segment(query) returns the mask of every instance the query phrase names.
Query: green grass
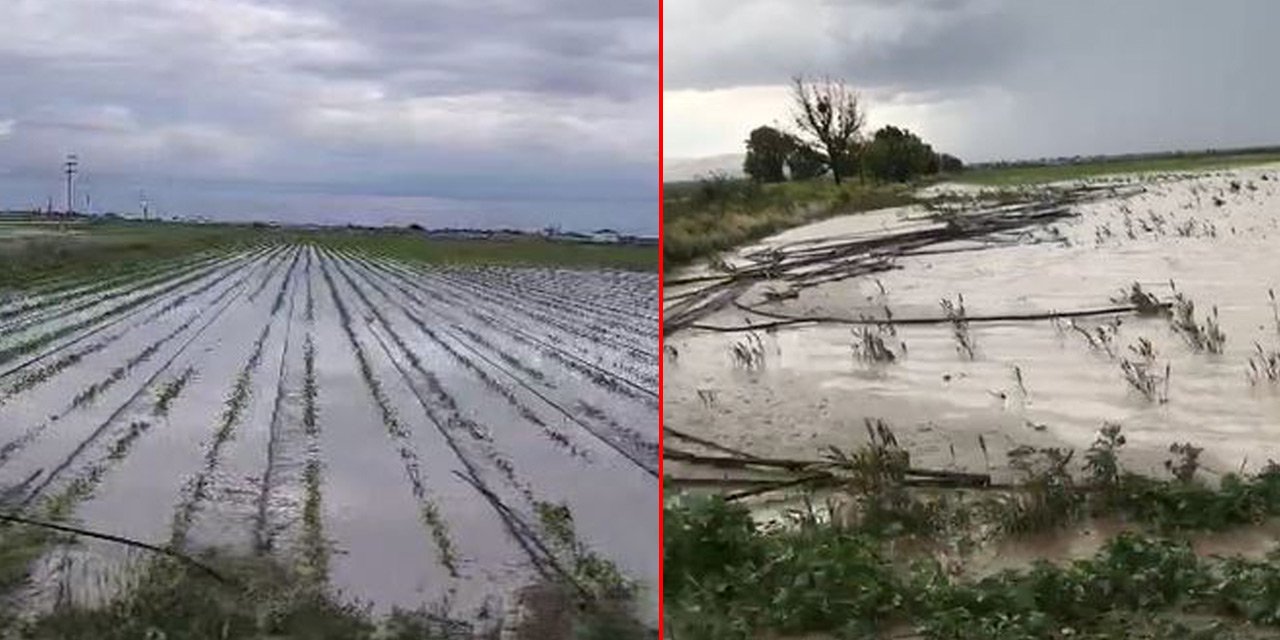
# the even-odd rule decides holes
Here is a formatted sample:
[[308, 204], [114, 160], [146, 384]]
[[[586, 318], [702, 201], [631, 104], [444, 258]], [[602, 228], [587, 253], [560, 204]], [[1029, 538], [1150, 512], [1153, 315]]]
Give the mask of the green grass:
[[759, 185], [746, 180], [712, 179], [691, 183], [675, 183], [664, 186], [664, 257], [668, 265], [677, 265], [733, 248], [787, 229], [832, 216], [916, 203], [912, 186], [848, 183], [838, 186], [826, 180]]
[[160, 260], [176, 258], [214, 249], [244, 247], [259, 242], [270, 241], [272, 236], [244, 226], [196, 225], [114, 222], [71, 222], [59, 232], [33, 236], [0, 237], [0, 289], [27, 287], [39, 282], [65, 278], [90, 278], [97, 280]]
[[1066, 165], [1042, 165], [998, 167], [970, 169], [953, 177], [956, 182], [993, 186], [1029, 185], [1110, 175], [1137, 173], [1169, 173], [1213, 170], [1280, 162], [1280, 152], [1217, 154], [1204, 153], [1127, 159], [1102, 159]]
[[235, 224], [190, 224], [132, 221], [92, 221], [76, 220], [61, 227], [42, 222], [7, 222], [7, 227], [30, 226], [42, 231], [38, 234], [0, 234], [0, 290], [25, 288], [54, 280], [86, 278], [94, 281], [140, 268], [155, 261], [181, 257], [209, 250], [242, 248], [258, 244], [286, 241], [317, 243], [334, 248], [370, 250], [403, 259], [433, 263], [445, 263], [618, 268], [632, 270], [657, 270], [657, 248], [622, 245], [596, 245], [527, 238], [507, 240], [458, 240], [432, 239], [406, 229], [344, 229], [307, 230]]

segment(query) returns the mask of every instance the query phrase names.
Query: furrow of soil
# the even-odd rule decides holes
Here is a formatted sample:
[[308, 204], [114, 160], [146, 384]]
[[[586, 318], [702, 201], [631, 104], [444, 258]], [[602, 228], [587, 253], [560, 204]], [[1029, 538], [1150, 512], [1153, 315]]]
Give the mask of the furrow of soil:
[[[572, 407], [575, 421], [600, 424], [595, 428], [614, 434], [617, 442], [622, 443], [643, 459], [652, 461], [649, 466], [656, 467], [656, 436], [649, 429], [656, 407], [656, 397], [613, 376], [608, 372], [586, 363], [535, 337], [520, 328], [501, 321], [470, 304], [467, 300], [444, 297], [437, 292], [417, 286], [392, 265], [374, 263], [386, 273], [404, 296], [429, 312], [453, 318], [451, 324], [471, 332], [483, 332], [491, 336], [489, 341], [502, 344], [495, 354], [520, 354], [522, 360], [537, 363], [545, 375], [530, 383], [552, 398], [556, 398], [554, 404], [559, 407]], [[414, 291], [433, 299], [436, 304], [426, 304]], [[468, 317], [461, 317], [452, 311], [463, 308]], [[608, 407], [604, 421], [599, 407]], [[549, 359], [565, 368], [549, 366]], [[619, 425], [637, 425], [637, 428], [619, 428]]]
[[97, 272], [84, 274], [62, 275], [35, 279], [10, 295], [0, 304], [0, 320], [6, 320], [36, 308], [53, 306], [67, 300], [101, 291], [155, 272], [168, 271], [186, 263], [227, 254], [255, 252], [268, 245], [260, 243], [238, 248], [216, 248], [184, 256], [159, 260], [139, 260], [130, 264], [109, 269], [105, 275]]
[[647, 272], [590, 271], [568, 270], [539, 270], [504, 268], [492, 268], [507, 279], [507, 286], [516, 290], [528, 290], [542, 296], [557, 296], [566, 291], [581, 292], [572, 298], [558, 298], [562, 303], [583, 311], [599, 314], [620, 324], [633, 327], [640, 332], [657, 331], [658, 282], [656, 273]]
[[460, 280], [476, 283], [490, 290], [511, 292], [528, 306], [555, 317], [565, 316], [580, 319], [582, 328], [592, 335], [602, 335], [616, 341], [618, 346], [628, 350], [644, 350], [644, 333], [656, 330], [656, 325], [641, 324], [642, 317], [636, 313], [626, 314], [596, 305], [598, 284], [579, 278], [570, 280], [568, 271], [550, 271], [546, 277], [563, 278], [559, 283], [562, 289], [552, 292], [544, 292], [528, 281], [533, 277], [517, 277], [515, 269], [475, 268], [472, 273], [460, 272]]
[[[426, 370], [420, 355], [410, 347], [383, 314], [345, 272], [346, 258], [333, 258], [333, 269], [343, 277], [345, 286], [353, 295], [353, 305], [362, 305], [371, 330], [375, 325], [383, 331], [370, 331], [372, 335], [413, 391], [430, 421], [438, 430], [473, 479], [480, 475], [482, 460], [491, 465], [489, 470], [496, 473], [508, 487], [532, 501], [532, 488], [518, 479], [511, 460], [492, 445], [493, 436], [491, 427], [476, 421], [461, 411], [456, 398], [443, 385], [437, 371], [462, 378], [458, 387], [469, 387], [470, 382], [461, 371], [450, 369]], [[465, 451], [456, 436], [462, 434], [469, 436], [470, 452]], [[406, 360], [415, 373], [411, 377], [402, 366], [402, 360]], [[391, 349], [386, 342], [387, 337], [394, 343], [397, 349]]]
[[396, 263], [399, 268], [409, 270], [409, 276], [420, 286], [436, 295], [451, 299], [466, 300], [465, 304], [493, 310], [504, 318], [507, 323], [524, 327], [528, 332], [539, 336], [556, 345], [558, 349], [601, 369], [607, 366], [613, 376], [633, 383], [638, 388], [651, 391], [656, 388], [656, 361], [651, 354], [632, 354], [624, 347], [608, 344], [575, 325], [576, 318], [557, 318], [521, 302], [518, 295], [511, 292], [490, 291], [477, 283], [449, 275], [446, 271], [433, 267], [413, 266]]
[[411, 275], [416, 282], [447, 297], [456, 299], [462, 304], [488, 310], [488, 317], [498, 316], [506, 326], [519, 328], [519, 333], [531, 339], [551, 344], [568, 359], [586, 368], [601, 371], [605, 379], [614, 379], [640, 393], [652, 397], [656, 403], [656, 354], [648, 352], [627, 353], [599, 340], [588, 332], [575, 326], [576, 316], [570, 315], [560, 319], [543, 312], [530, 311], [521, 306], [518, 292], [497, 292], [479, 284], [453, 279], [441, 279], [434, 271], [419, 267], [411, 270]]
[[275, 264], [272, 269], [265, 274], [260, 282], [248, 296], [248, 301], [252, 302], [256, 300], [257, 296], [261, 294], [267, 287], [267, 286], [278, 270], [280, 268], [284, 265], [284, 260]]
[[295, 559], [300, 575], [315, 584], [327, 583], [329, 546], [325, 539], [323, 516], [323, 462], [320, 437], [321, 429], [318, 401], [319, 389], [316, 361], [315, 330], [315, 305], [312, 275], [312, 267], [316, 251], [309, 249], [304, 274], [306, 298], [304, 315], [306, 331], [303, 349], [303, 383], [301, 393], [301, 423], [304, 434], [305, 452], [302, 473], [302, 510], [300, 526], [287, 530], [281, 534]]

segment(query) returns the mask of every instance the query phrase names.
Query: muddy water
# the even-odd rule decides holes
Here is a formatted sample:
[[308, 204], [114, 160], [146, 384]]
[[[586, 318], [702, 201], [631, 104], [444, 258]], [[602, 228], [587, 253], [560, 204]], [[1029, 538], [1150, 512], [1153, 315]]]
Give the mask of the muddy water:
[[[1135, 282], [1166, 300], [1172, 295], [1170, 281], [1195, 304], [1198, 323], [1216, 306], [1227, 341], [1222, 355], [1196, 351], [1162, 319], [1122, 315], [1114, 340], [1115, 358], [1090, 347], [1080, 334], [1046, 320], [971, 324], [976, 358], [962, 357], [948, 324], [901, 327], [885, 341], [902, 355], [894, 364], [867, 363], [853, 357], [851, 328], [837, 325], [801, 326], [760, 333], [767, 360], [761, 371], [748, 372], [735, 365], [729, 350], [745, 334], [716, 334], [690, 329], [668, 338], [680, 355], [666, 367], [666, 419], [671, 426], [763, 454], [812, 457], [824, 446], [854, 447], [865, 439], [864, 418], [886, 418], [919, 464], [934, 466], [1001, 470], [1006, 450], [1018, 444], [1088, 446], [1104, 421], [1119, 422], [1128, 438], [1128, 463], [1142, 470], [1158, 471], [1170, 443], [1189, 441], [1205, 448], [1204, 463], [1213, 472], [1255, 468], [1280, 457], [1280, 393], [1272, 383], [1251, 384], [1245, 373], [1256, 342], [1269, 351], [1280, 347], [1280, 332], [1267, 291], [1280, 285], [1280, 184], [1275, 166], [1178, 179], [1133, 179], [1145, 192], [1075, 206], [1081, 217], [1035, 234], [1054, 241], [899, 259], [895, 271], [804, 289], [798, 298], [764, 308], [789, 315], [882, 316], [887, 306], [896, 318], [942, 316], [938, 300], [962, 295], [969, 316], [1077, 310], [1112, 306], [1110, 299]], [[826, 221], [767, 240], [764, 244], [782, 245], [923, 224], [920, 210], [904, 209]], [[1126, 384], [1118, 361], [1140, 337], [1152, 341], [1160, 370], [1171, 367], [1167, 403], [1149, 402]], [[709, 324], [736, 325], [750, 314], [732, 308], [705, 319]], [[1114, 319], [1102, 317], [1077, 321], [1088, 330]], [[754, 305], [766, 283], [742, 298]]]
[[[1064, 530], [1056, 530], [1007, 538], [981, 549], [954, 566], [969, 578], [982, 578], [1006, 570], [1024, 570], [1041, 561], [1062, 565], [1094, 557], [1110, 542], [1122, 533], [1141, 531], [1137, 527], [1109, 519], [1089, 519]], [[1261, 561], [1275, 549], [1275, 541], [1280, 534], [1280, 522], [1273, 520], [1219, 532], [1200, 532], [1187, 536], [1186, 540], [1197, 554], [1203, 557], [1218, 556], [1229, 556]]]

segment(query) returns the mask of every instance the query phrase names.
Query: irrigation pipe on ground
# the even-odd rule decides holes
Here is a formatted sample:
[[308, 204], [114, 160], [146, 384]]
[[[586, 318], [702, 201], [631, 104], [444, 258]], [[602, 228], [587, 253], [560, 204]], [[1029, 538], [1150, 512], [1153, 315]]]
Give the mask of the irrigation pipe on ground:
[[13, 523], [58, 531], [112, 542], [161, 554], [177, 559], [200, 570], [221, 583], [230, 584], [230, 580], [212, 568], [184, 554], [173, 550], [120, 536], [47, 522], [35, 520], [11, 514], [0, 513], [0, 520]]

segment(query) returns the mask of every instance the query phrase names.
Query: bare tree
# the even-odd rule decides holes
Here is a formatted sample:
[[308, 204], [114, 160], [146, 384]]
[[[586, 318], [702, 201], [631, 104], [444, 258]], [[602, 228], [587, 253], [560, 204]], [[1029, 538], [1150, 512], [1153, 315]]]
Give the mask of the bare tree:
[[809, 80], [802, 76], [793, 77], [792, 94], [794, 105], [794, 119], [802, 137], [823, 156], [823, 160], [831, 170], [836, 184], [855, 170], [857, 146], [865, 115], [861, 107], [859, 95], [842, 81], [828, 78], [821, 80]]

